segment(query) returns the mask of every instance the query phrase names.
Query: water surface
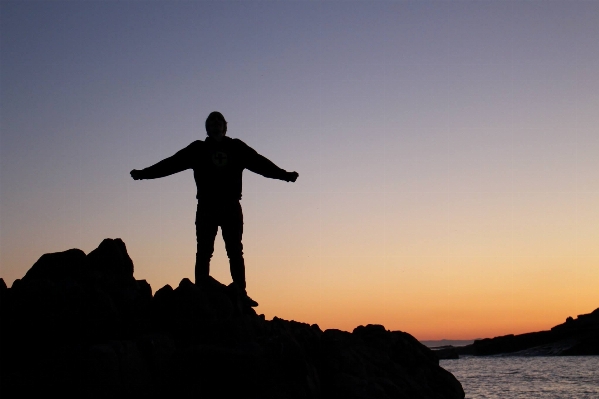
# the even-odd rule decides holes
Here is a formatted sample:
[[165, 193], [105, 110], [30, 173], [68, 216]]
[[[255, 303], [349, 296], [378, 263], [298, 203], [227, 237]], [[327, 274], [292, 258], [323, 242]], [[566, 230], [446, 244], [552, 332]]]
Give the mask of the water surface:
[[554, 399], [599, 399], [599, 356], [585, 356], [583, 357], [465, 357], [455, 360], [441, 360], [440, 365], [453, 374], [461, 383], [468, 399], [529, 399], [533, 398]]

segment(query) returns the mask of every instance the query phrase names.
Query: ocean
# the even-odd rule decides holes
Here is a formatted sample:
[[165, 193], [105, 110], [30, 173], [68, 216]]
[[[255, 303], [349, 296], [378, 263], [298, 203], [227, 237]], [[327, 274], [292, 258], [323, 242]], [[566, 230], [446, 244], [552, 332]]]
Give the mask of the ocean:
[[441, 360], [440, 365], [455, 376], [463, 386], [466, 399], [529, 399], [533, 398], [554, 399], [599, 399], [599, 356], [565, 357], [482, 357], [466, 356], [455, 360]]

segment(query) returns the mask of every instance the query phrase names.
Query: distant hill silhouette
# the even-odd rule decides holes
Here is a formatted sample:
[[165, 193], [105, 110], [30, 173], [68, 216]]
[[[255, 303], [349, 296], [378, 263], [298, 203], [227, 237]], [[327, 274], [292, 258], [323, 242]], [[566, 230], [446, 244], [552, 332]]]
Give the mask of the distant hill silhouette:
[[440, 340], [421, 340], [420, 342], [426, 346], [430, 348], [442, 347], [449, 346], [463, 346], [471, 344], [474, 342], [474, 339], [466, 340], [458, 340], [442, 339]]
[[500, 355], [507, 356], [588, 356], [599, 355], [599, 308], [588, 314], [578, 315], [576, 319], [568, 317], [565, 323], [556, 326], [546, 331], [533, 332], [516, 335], [512, 334], [493, 338], [477, 339], [469, 345], [455, 345], [449, 344], [431, 348], [439, 359], [457, 359], [461, 355], [486, 356]]
[[568, 317], [564, 323], [556, 326], [547, 331], [534, 332], [516, 335], [509, 335], [486, 339], [476, 340], [470, 345], [454, 348], [459, 355], [475, 355], [479, 356], [492, 355], [531, 356], [564, 356], [599, 355], [599, 307], [589, 314], [578, 315], [576, 319]]
[[134, 266], [121, 239], [106, 239], [89, 255], [78, 249], [43, 255], [20, 280], [16, 280], [10, 289], [0, 278], [0, 394], [1, 398], [61, 395], [84, 397], [150, 397], [255, 398], [410, 398], [443, 399], [464, 398], [463, 388], [454, 376], [440, 367], [434, 353], [406, 332], [388, 331], [381, 325], [358, 326], [352, 333], [333, 329], [322, 331], [318, 326], [277, 318], [266, 320], [238, 297], [238, 291], [211, 278], [199, 286], [184, 278], [175, 290], [167, 284], [153, 294], [147, 281], [134, 279]]

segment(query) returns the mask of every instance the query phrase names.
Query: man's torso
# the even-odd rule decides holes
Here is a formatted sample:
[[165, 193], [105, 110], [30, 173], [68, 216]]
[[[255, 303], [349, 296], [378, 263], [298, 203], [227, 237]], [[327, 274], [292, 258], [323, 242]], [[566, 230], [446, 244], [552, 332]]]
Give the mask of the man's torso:
[[219, 142], [208, 138], [204, 141], [197, 141], [192, 144], [193, 150], [190, 155], [190, 161], [198, 191], [197, 198], [208, 200], [240, 200], [242, 193], [242, 173], [246, 165], [249, 149], [242, 141], [225, 137]]

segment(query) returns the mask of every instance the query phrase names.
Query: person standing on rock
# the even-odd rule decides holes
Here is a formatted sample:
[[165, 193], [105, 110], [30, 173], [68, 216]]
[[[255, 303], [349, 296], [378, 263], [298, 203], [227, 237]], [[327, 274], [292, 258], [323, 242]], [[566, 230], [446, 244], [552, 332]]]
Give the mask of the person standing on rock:
[[253, 307], [259, 305], [247, 295], [242, 241], [243, 225], [243, 216], [240, 202], [242, 195], [242, 173], [245, 168], [266, 177], [294, 183], [298, 177], [298, 172], [288, 172], [280, 168], [240, 140], [226, 137], [227, 123], [221, 112], [211, 112], [206, 120], [205, 125], [208, 137], [204, 141], [198, 140], [192, 143], [172, 156], [142, 170], [133, 169], [130, 173], [134, 180], [162, 178], [189, 169], [193, 169], [197, 190], [198, 203], [195, 223], [196, 227], [197, 245], [195, 272], [196, 285], [205, 281], [209, 278], [209, 265], [214, 249], [214, 243], [218, 228], [220, 225], [230, 265], [230, 270], [234, 285], [239, 289], [246, 303]]

